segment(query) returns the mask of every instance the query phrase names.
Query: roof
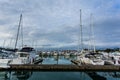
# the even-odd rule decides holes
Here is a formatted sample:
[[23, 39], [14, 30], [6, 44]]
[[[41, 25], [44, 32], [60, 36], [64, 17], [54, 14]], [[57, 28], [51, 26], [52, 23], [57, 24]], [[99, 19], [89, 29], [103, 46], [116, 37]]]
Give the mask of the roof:
[[24, 52], [28, 52], [33, 51], [34, 48], [30, 47], [24, 47], [19, 51]]

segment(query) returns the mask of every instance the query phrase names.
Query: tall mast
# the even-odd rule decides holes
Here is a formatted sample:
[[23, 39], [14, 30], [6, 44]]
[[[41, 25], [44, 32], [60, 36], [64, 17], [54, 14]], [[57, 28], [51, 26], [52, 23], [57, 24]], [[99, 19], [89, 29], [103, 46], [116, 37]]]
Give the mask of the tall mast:
[[15, 45], [15, 50], [16, 48], [18, 39], [20, 27], [21, 25], [22, 15], [21, 13], [20, 18], [18, 28], [16, 40]]
[[21, 20], [21, 31], [22, 43], [21, 41], [22, 45], [22, 49], [23, 47], [23, 17]]
[[80, 43], [81, 45], [81, 51], [83, 49], [83, 45], [82, 34], [82, 21], [81, 17], [82, 13], [81, 12], [81, 8], [80, 11], [80, 25], [79, 30], [78, 43], [78, 52], [80, 52]]
[[93, 41], [92, 38], [93, 40], [92, 29], [92, 14], [90, 14], [90, 31], [89, 38], [89, 42], [90, 50], [92, 50]]
[[90, 45], [94, 47], [93, 48], [94, 52], [96, 52], [95, 45], [94, 35], [93, 26], [93, 16], [94, 15], [90, 14], [90, 24], [91, 36], [91, 41], [92, 45]]
[[80, 52], [80, 31], [81, 29], [79, 25], [78, 34], [78, 52]]
[[[88, 51], [92, 50], [91, 49], [91, 33], [90, 35], [91, 31], [91, 25], [90, 23], [90, 28], [88, 28], [88, 37], [89, 35], [88, 40]], [[89, 30], [90, 30], [90, 31], [89, 32]]]
[[81, 36], [81, 50], [83, 50], [83, 39], [82, 26], [82, 10], [80, 8], [80, 30], [81, 34], [80, 32]]

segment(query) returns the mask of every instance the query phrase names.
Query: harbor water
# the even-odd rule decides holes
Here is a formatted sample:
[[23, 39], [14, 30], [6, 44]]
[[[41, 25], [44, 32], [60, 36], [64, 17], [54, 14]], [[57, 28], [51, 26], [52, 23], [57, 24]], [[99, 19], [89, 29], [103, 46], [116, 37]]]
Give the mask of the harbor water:
[[[0, 73], [0, 80], [67, 80], [65, 79], [72, 80], [120, 80], [120, 72], [47, 72], [31, 71], [11, 71], [13, 72], [7, 71], [3, 71], [1, 72]], [[71, 57], [71, 58], [67, 56], [59, 56], [59, 58], [56, 56], [54, 56], [50, 57], [52, 56], [47, 57], [49, 56], [43, 58], [44, 60], [42, 64], [73, 64], [70, 61], [70, 60], [75, 58], [76, 57]]]

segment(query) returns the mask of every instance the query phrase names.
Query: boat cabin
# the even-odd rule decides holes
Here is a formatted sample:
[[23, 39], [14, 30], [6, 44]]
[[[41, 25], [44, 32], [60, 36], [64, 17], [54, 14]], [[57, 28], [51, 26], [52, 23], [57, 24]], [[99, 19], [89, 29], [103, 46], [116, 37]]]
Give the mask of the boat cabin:
[[29, 58], [30, 54], [26, 52], [16, 52], [16, 53], [18, 56], [18, 58]]
[[24, 47], [19, 51], [24, 52], [29, 52], [34, 51], [34, 48], [30, 47]]

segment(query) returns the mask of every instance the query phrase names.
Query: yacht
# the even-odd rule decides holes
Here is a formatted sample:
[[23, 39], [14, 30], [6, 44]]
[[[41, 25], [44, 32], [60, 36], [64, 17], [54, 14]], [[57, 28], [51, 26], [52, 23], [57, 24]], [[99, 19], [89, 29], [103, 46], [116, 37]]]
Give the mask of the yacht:
[[12, 64], [35, 64], [43, 61], [44, 60], [39, 58], [38, 60], [38, 56], [36, 54], [35, 50], [31, 47], [23, 47], [21, 50], [16, 52], [15, 54], [16, 58], [13, 58], [11, 62], [9, 63]]
[[8, 64], [10, 63], [11, 59], [0, 59], [0, 68], [9, 68], [9, 65]]

